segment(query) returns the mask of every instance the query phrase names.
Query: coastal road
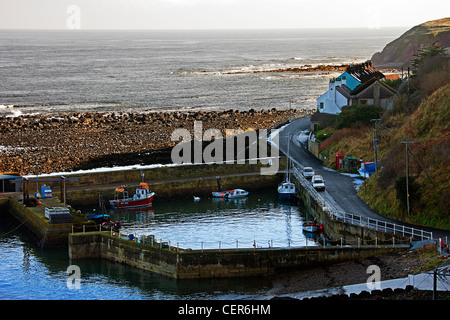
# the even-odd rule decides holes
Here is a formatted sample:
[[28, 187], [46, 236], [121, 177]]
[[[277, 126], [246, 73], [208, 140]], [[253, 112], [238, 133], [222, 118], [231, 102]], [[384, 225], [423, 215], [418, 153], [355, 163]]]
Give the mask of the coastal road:
[[373, 211], [366, 203], [357, 196], [357, 191], [356, 187], [361, 184], [362, 180], [356, 175], [341, 173], [323, 166], [320, 160], [309, 152], [307, 146], [307, 139], [309, 134], [310, 120], [310, 116], [306, 116], [295, 120], [281, 128], [279, 132], [279, 145], [280, 151], [287, 155], [289, 146], [289, 156], [298, 168], [302, 169], [306, 166], [312, 167], [316, 174], [322, 175], [325, 181], [326, 190], [321, 192], [322, 196], [334, 204], [339, 211], [380, 220], [425, 230], [432, 231], [435, 238], [448, 236], [450, 240], [450, 231], [413, 225], [392, 220], [382, 216]]

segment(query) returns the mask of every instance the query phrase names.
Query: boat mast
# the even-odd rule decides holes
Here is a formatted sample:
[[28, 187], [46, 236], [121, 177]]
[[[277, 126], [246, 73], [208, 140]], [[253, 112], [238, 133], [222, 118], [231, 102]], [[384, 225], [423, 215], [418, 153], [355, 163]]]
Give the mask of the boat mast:
[[288, 151], [287, 168], [287, 177], [289, 183], [290, 181], [290, 145], [291, 135], [289, 135], [288, 138]]

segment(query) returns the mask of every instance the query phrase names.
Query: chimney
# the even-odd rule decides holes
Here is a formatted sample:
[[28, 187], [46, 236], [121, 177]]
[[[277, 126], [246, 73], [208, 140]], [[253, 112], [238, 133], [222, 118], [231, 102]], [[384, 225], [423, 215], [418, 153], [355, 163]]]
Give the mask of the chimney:
[[374, 101], [374, 105], [379, 106], [380, 106], [380, 85], [378, 81], [376, 81], [373, 86], [373, 93]]

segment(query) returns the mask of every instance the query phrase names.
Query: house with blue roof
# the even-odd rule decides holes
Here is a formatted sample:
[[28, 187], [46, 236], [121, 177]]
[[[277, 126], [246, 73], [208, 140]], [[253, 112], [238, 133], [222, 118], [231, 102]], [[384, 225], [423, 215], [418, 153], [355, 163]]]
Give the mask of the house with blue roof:
[[324, 113], [337, 114], [341, 112], [343, 107], [348, 105], [348, 92], [351, 92], [359, 86], [374, 78], [378, 80], [384, 78], [384, 75], [379, 71], [372, 67], [371, 61], [367, 61], [367, 62], [350, 66], [337, 78], [330, 79], [328, 91], [317, 99], [317, 112]]

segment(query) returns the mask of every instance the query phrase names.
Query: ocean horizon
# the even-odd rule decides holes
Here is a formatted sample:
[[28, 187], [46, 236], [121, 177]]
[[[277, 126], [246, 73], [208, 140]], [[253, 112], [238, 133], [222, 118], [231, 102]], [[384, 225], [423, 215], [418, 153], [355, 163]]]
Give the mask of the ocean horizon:
[[293, 109], [316, 108], [316, 98], [327, 90], [329, 79], [338, 75], [338, 71], [308, 72], [296, 73], [282, 70], [307, 66], [351, 64], [366, 61], [376, 52], [403, 33], [407, 28], [370, 29], [353, 28], [335, 29], [164, 30], [0, 30], [0, 115], [18, 116], [22, 114], [82, 112], [204, 111], [280, 109]]

